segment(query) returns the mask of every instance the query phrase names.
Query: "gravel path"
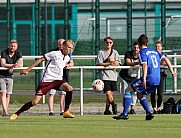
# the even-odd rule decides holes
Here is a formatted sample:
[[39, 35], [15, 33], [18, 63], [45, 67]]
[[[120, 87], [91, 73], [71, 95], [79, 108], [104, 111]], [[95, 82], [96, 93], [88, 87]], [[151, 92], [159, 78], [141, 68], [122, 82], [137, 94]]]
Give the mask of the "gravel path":
[[[84, 115], [89, 114], [103, 114], [103, 113], [105, 109], [105, 103], [84, 103], [83, 106], [83, 113]], [[48, 115], [49, 111], [48, 110], [48, 105], [46, 104], [41, 104], [41, 103], [33, 107], [27, 111], [21, 114], [28, 115]], [[23, 104], [10, 104], [8, 110], [10, 114], [12, 114], [18, 110]], [[73, 114], [80, 115], [80, 104], [72, 104], [70, 107], [70, 109]], [[137, 114], [141, 114], [145, 113], [145, 112], [139, 102], [138, 102], [135, 108], [135, 110]], [[56, 115], [59, 115], [59, 104], [54, 104], [54, 110]], [[121, 103], [117, 103], [118, 105], [118, 114], [122, 112], [122, 105]], [[27, 93], [23, 92], [24, 95], [34, 95], [33, 92]], [[181, 95], [175, 95], [174, 98], [180, 99], [181, 97]], [[12, 94], [18, 95], [22, 94], [22, 92], [15, 92]], [[83, 96], [90, 96], [90, 94], [92, 95], [92, 93], [87, 93]], [[105, 96], [104, 94], [98, 93], [97, 96]], [[169, 95], [165, 96], [165, 95], [163, 96], [167, 98], [172, 97]], [[116, 92], [118, 93], [114, 93], [118, 96], [120, 96], [120, 93]], [[76, 95], [79, 96], [80, 96], [79, 92], [76, 92]], [[2, 111], [2, 108], [1, 109]]]

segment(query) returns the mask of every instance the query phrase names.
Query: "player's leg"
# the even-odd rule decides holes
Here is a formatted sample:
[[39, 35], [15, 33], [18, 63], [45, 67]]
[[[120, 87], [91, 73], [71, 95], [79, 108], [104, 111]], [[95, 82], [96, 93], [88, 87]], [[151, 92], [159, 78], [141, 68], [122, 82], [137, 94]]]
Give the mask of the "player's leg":
[[10, 119], [13, 120], [15, 120], [17, 117], [18, 116], [23, 112], [29, 109], [33, 106], [37, 104], [38, 104], [38, 103], [42, 97], [42, 95], [36, 95], [32, 101], [26, 103], [16, 112], [14, 112], [16, 113], [12, 115]]
[[128, 86], [126, 90], [125, 89], [125, 93], [123, 99], [123, 112], [118, 116], [114, 116], [113, 119], [118, 119], [116, 120], [123, 119], [127, 120], [128, 118], [129, 107], [130, 107], [132, 99], [131, 98], [131, 93], [134, 92], [131, 86]]
[[146, 116], [145, 120], [152, 120], [154, 117], [151, 112], [148, 101], [144, 95], [144, 93], [138, 93], [137, 96], [138, 94], [138, 98], [140, 102], [140, 103], [146, 112]]
[[72, 99], [73, 87], [67, 83], [63, 83], [60, 87], [59, 89], [65, 91], [66, 91], [65, 104], [64, 116], [63, 114], [64, 118], [74, 118], [74, 115], [71, 114], [69, 110], [69, 107], [71, 103]]
[[140, 101], [140, 103], [146, 112], [146, 114], [149, 114], [151, 112], [150, 107], [148, 101], [144, 95], [144, 93], [137, 93], [138, 98]]
[[54, 96], [56, 92], [56, 90], [55, 89], [51, 89], [48, 93], [48, 102], [49, 112], [49, 116], [55, 115], [54, 114], [54, 107], [53, 109], [54, 105], [53, 107], [54, 103]]

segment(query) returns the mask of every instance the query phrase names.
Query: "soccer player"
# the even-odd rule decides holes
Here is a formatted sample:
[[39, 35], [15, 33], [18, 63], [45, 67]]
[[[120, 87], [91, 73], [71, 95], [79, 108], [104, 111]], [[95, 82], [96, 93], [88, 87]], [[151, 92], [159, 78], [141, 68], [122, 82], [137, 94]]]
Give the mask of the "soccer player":
[[29, 109], [33, 106], [35, 106], [39, 102], [43, 95], [46, 95], [51, 89], [60, 90], [66, 91], [65, 104], [65, 108], [63, 116], [65, 118], [74, 118], [74, 115], [71, 114], [69, 110], [69, 106], [71, 102], [72, 98], [72, 94], [73, 90], [72, 86], [65, 82], [62, 77], [63, 75], [63, 69], [66, 65], [70, 59], [69, 55], [73, 49], [74, 43], [72, 40], [65, 40], [63, 44], [63, 49], [58, 51], [52, 51], [45, 54], [40, 58], [37, 60], [30, 66], [27, 69], [21, 70], [20, 74], [28, 74], [30, 70], [41, 62], [47, 60], [48, 62], [45, 69], [44, 73], [42, 74], [42, 78], [37, 87], [34, 99], [32, 101], [28, 102], [22, 106], [19, 110], [12, 115], [10, 119], [13, 120], [14, 120], [23, 112]]
[[142, 66], [142, 77], [134, 81], [126, 88], [123, 100], [123, 112], [118, 116], [113, 116], [113, 119], [119, 120], [120, 119], [128, 120], [128, 116], [129, 108], [131, 104], [131, 93], [135, 92], [136, 91], [137, 92], [137, 96], [140, 102], [140, 103], [146, 112], [146, 119], [144, 120], [152, 120], [154, 117], [150, 110], [150, 108], [147, 100], [145, 96], [143, 95], [149, 95], [150, 93], [155, 91], [160, 82], [160, 74], [159, 76], [160, 70], [160, 63], [161, 59], [165, 60], [166, 63], [169, 68], [171, 73], [173, 77], [176, 76], [176, 73], [174, 72], [170, 62], [168, 58], [163, 55], [159, 52], [155, 50], [148, 48], [148, 39], [146, 35], [144, 34], [142, 34], [138, 39], [140, 50], [140, 51], [138, 54], [141, 66]]
[[[69, 82], [69, 68], [75, 65], [74, 64], [72, 57], [72, 53], [69, 54], [70, 59], [68, 63], [66, 65], [63, 70], [63, 80], [67, 82]], [[53, 116], [54, 115], [53, 104], [54, 100], [54, 96], [56, 92], [56, 90], [52, 89], [51, 89], [49, 93], [47, 94], [49, 94], [48, 99], [49, 115], [49, 116]], [[59, 95], [60, 103], [60, 115], [63, 115], [64, 111], [64, 105], [66, 92], [64, 91], [57, 91]], [[63, 45], [63, 42], [66, 40], [64, 39], [60, 39], [59, 38], [58, 43], [57, 49], [56, 47], [53, 51], [61, 50]]]

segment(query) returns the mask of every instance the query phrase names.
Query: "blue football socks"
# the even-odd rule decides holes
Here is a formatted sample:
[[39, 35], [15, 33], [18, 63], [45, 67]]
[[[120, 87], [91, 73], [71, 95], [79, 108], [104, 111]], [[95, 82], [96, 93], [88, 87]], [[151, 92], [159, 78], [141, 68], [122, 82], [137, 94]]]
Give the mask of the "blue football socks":
[[130, 91], [127, 91], [126, 89], [123, 100], [123, 105], [124, 109], [123, 110], [123, 114], [127, 115], [129, 111], [129, 108], [131, 104], [132, 99], [131, 101], [131, 95]]
[[140, 99], [140, 103], [146, 112], [146, 114], [149, 114], [151, 112], [150, 109], [148, 102], [146, 98], [147, 97], [143, 97]]

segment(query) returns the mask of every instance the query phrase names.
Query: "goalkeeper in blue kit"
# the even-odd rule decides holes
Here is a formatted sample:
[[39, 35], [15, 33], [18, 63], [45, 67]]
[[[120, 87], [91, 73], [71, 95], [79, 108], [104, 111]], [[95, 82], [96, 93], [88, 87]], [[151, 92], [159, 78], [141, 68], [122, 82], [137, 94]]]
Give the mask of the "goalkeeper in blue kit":
[[161, 59], [165, 60], [166, 63], [173, 77], [176, 76], [176, 73], [174, 72], [170, 62], [168, 58], [163, 55], [159, 52], [153, 49], [149, 48], [148, 47], [148, 39], [146, 35], [144, 34], [142, 34], [138, 39], [140, 50], [140, 51], [138, 54], [139, 59], [142, 67], [142, 76], [138, 79], [134, 81], [126, 88], [125, 93], [123, 99], [123, 111], [120, 115], [116, 116], [113, 116], [113, 119], [119, 120], [120, 119], [128, 120], [128, 116], [129, 108], [131, 104], [131, 93], [136, 92], [137, 92], [137, 96], [140, 102], [140, 103], [146, 112], [146, 116], [145, 120], [151, 120], [154, 118], [153, 114], [152, 114], [149, 106], [148, 101], [144, 95], [148, 95], [153, 92], [154, 92], [160, 82], [160, 74], [159, 76], [160, 70], [160, 63]]

